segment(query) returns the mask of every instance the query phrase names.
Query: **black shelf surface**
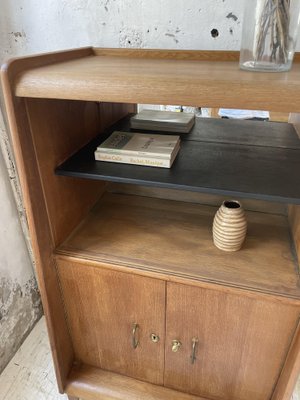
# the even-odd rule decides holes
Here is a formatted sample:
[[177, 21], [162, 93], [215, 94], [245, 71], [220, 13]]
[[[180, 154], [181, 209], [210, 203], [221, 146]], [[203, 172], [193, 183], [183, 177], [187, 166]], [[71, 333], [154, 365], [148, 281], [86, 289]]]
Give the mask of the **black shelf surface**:
[[99, 144], [115, 130], [129, 130], [128, 118], [115, 125], [84, 147], [58, 167], [55, 172], [59, 175], [83, 178], [186, 190], [207, 193], [300, 204], [300, 141], [292, 124], [272, 122], [196, 118], [196, 124], [190, 133], [181, 135], [181, 148], [172, 168], [168, 169], [97, 161], [94, 160], [94, 151]]

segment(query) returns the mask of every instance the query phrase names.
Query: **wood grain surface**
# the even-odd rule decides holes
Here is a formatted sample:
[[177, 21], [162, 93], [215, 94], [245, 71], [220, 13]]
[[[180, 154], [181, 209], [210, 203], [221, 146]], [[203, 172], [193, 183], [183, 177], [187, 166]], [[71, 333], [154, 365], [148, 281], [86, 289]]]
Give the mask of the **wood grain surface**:
[[155, 59], [189, 60], [200, 61], [239, 61], [239, 51], [206, 50], [202, 51], [192, 50], [159, 49], [155, 49], [113, 48], [93, 48], [92, 50], [94, 55], [99, 56], [106, 56], [123, 57], [132, 58]]
[[[163, 188], [150, 187], [146, 186], [138, 185], [115, 183], [108, 183], [107, 188], [108, 192], [120, 194], [127, 194], [155, 198], [174, 200], [218, 207], [221, 205], [224, 200], [230, 200], [232, 197], [187, 191]], [[241, 201], [245, 210], [253, 211], [257, 211], [274, 214], [287, 215], [287, 205], [283, 203], [270, 202], [259, 200], [243, 199], [234, 197], [235, 199]]]
[[[283, 305], [222, 293], [217, 290], [210, 290], [190, 287], [186, 285], [167, 283], [167, 303], [165, 377], [165, 386], [213, 399], [234, 400], [265, 400], [270, 399], [282, 368], [299, 319], [299, 307]], [[198, 338], [195, 363], [191, 364], [192, 344], [192, 338]], [[172, 352], [172, 342], [175, 338], [183, 344], [177, 352]]]
[[[156, 384], [162, 384], [164, 367], [165, 303], [165, 282], [159, 280], [90, 267], [79, 263], [58, 261], [58, 268], [66, 312], [76, 359], [84, 363]], [[135, 349], [132, 345], [133, 334], [132, 332], [134, 323], [138, 324], [136, 339], [140, 342]], [[152, 333], [159, 336], [159, 341], [155, 344], [150, 337]]]
[[70, 238], [58, 249], [58, 253], [71, 255], [109, 263], [126, 265], [144, 270], [161, 272], [170, 275], [175, 275], [201, 281], [201, 280], [296, 298], [300, 299], [298, 268], [295, 255], [292, 251], [287, 219], [282, 216], [251, 212], [247, 212], [248, 231], [245, 243], [241, 250], [233, 254], [229, 254], [218, 249], [213, 245], [211, 228], [216, 208], [181, 202], [113, 194], [107, 194], [101, 200], [88, 217]]
[[39, 171], [42, 183], [55, 245], [61, 243], [79, 223], [100, 196], [104, 189], [104, 183], [99, 181], [97, 185], [91, 181], [59, 179], [54, 175], [53, 170], [58, 163], [66, 158], [68, 154], [72, 154], [76, 149], [90, 140], [101, 131], [98, 107], [97, 103], [46, 100], [26, 99], [27, 111], [30, 121], [31, 131], [35, 147], [35, 151], [39, 166]]
[[16, 99], [12, 92], [14, 74], [22, 63], [13, 63], [12, 68], [5, 66], [2, 70], [1, 78], [3, 87], [6, 108], [8, 116], [11, 138], [23, 196], [36, 265], [37, 277], [47, 323], [48, 331], [52, 349], [55, 368], [59, 389], [62, 393], [66, 378], [73, 362], [73, 351], [64, 315], [63, 310], [53, 256], [54, 244], [41, 182], [33, 143], [28, 118], [26, 114], [26, 105], [24, 99]]
[[[186, 50], [164, 49], [151, 49], [129, 48], [101, 48], [93, 47], [92, 51], [94, 55], [122, 57], [143, 58], [175, 59], [207, 61], [207, 60], [214, 61], [239, 61], [240, 51], [216, 50]], [[300, 63], [300, 52], [295, 52], [293, 63]]]
[[197, 61], [194, 56], [188, 59], [174, 58], [150, 58], [138, 57], [138, 51], [131, 57], [124, 53], [124, 57], [117, 57], [107, 49], [104, 56], [95, 55], [28, 70], [19, 74], [15, 84], [15, 92], [17, 96], [26, 97], [53, 98], [95, 101], [159, 104], [175, 104], [191, 106], [257, 109], [264, 109], [283, 112], [300, 112], [300, 65], [295, 62], [291, 71], [286, 73], [277, 74], [241, 71], [237, 61], [207, 61]]
[[209, 400], [202, 397], [195, 396], [173, 390], [159, 386], [143, 382], [127, 377], [110, 372], [84, 365], [73, 369], [69, 377], [68, 383], [66, 387], [66, 392], [72, 396], [77, 396], [85, 400]]
[[283, 368], [278, 382], [275, 390], [272, 396], [271, 400], [288, 400], [293, 399], [292, 395], [299, 377], [300, 363], [300, 326], [298, 323], [298, 327], [296, 332]]
[[88, 102], [39, 99], [26, 99], [27, 113], [29, 117], [32, 137], [35, 147], [35, 151], [39, 166], [39, 170], [52, 229], [53, 239], [56, 246], [63, 241], [85, 216], [91, 207], [96, 201], [105, 188], [105, 182], [94, 182], [86, 180], [59, 178], [54, 173], [55, 167], [67, 158], [79, 148], [88, 142], [106, 128], [132, 111], [135, 107], [130, 105]]

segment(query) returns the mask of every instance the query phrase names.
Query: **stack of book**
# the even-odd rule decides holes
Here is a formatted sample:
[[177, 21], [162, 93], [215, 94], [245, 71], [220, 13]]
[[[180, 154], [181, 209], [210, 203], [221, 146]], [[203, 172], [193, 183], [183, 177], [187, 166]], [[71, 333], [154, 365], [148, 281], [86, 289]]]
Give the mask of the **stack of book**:
[[95, 159], [99, 161], [104, 161], [140, 165], [167, 168], [170, 168], [180, 148], [180, 137], [176, 135], [144, 134], [140, 133], [114, 131], [100, 146], [98, 146], [95, 152]]
[[136, 129], [150, 130], [159, 131], [166, 131], [178, 133], [188, 133], [192, 128], [195, 122], [195, 115], [192, 113], [177, 112], [150, 110], [143, 110], [135, 115], [130, 119], [131, 128]]

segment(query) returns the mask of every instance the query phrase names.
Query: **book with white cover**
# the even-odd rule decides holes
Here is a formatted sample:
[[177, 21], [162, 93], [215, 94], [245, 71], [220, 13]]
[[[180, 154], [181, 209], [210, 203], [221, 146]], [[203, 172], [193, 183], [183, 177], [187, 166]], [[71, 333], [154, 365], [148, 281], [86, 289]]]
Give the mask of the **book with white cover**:
[[132, 164], [144, 166], [148, 166], [166, 168], [170, 168], [172, 165], [176, 157], [180, 147], [178, 144], [171, 158], [162, 158], [147, 156], [143, 156], [123, 154], [103, 153], [96, 151], [95, 154], [95, 160], [100, 161], [119, 163]]
[[188, 133], [194, 125], [195, 121], [195, 116], [193, 113], [175, 112], [170, 111], [150, 110], [143, 110], [130, 118], [131, 128], [136, 129], [152, 130], [165, 131], [171, 131], [181, 133]]
[[149, 156], [161, 158], [171, 158], [175, 148], [180, 141], [180, 137], [177, 135], [169, 135], [149, 134], [129, 132], [115, 131], [101, 145], [97, 147], [97, 152], [105, 153], [124, 154], [130, 155]]
[[116, 162], [132, 164], [154, 166], [159, 167], [170, 168], [180, 148], [180, 137], [176, 135], [143, 134], [142, 133], [124, 132], [116, 131], [97, 148], [95, 152], [95, 159], [101, 161]]

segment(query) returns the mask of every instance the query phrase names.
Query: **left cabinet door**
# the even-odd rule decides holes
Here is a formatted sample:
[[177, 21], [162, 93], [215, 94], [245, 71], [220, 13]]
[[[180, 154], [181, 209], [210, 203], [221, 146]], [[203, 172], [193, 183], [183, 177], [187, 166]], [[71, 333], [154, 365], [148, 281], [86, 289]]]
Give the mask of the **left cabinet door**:
[[87, 364], [157, 384], [163, 384], [165, 319], [165, 282], [155, 279], [112, 270], [59, 259], [57, 263], [61, 289], [65, 307], [66, 315], [74, 348], [76, 359]]

